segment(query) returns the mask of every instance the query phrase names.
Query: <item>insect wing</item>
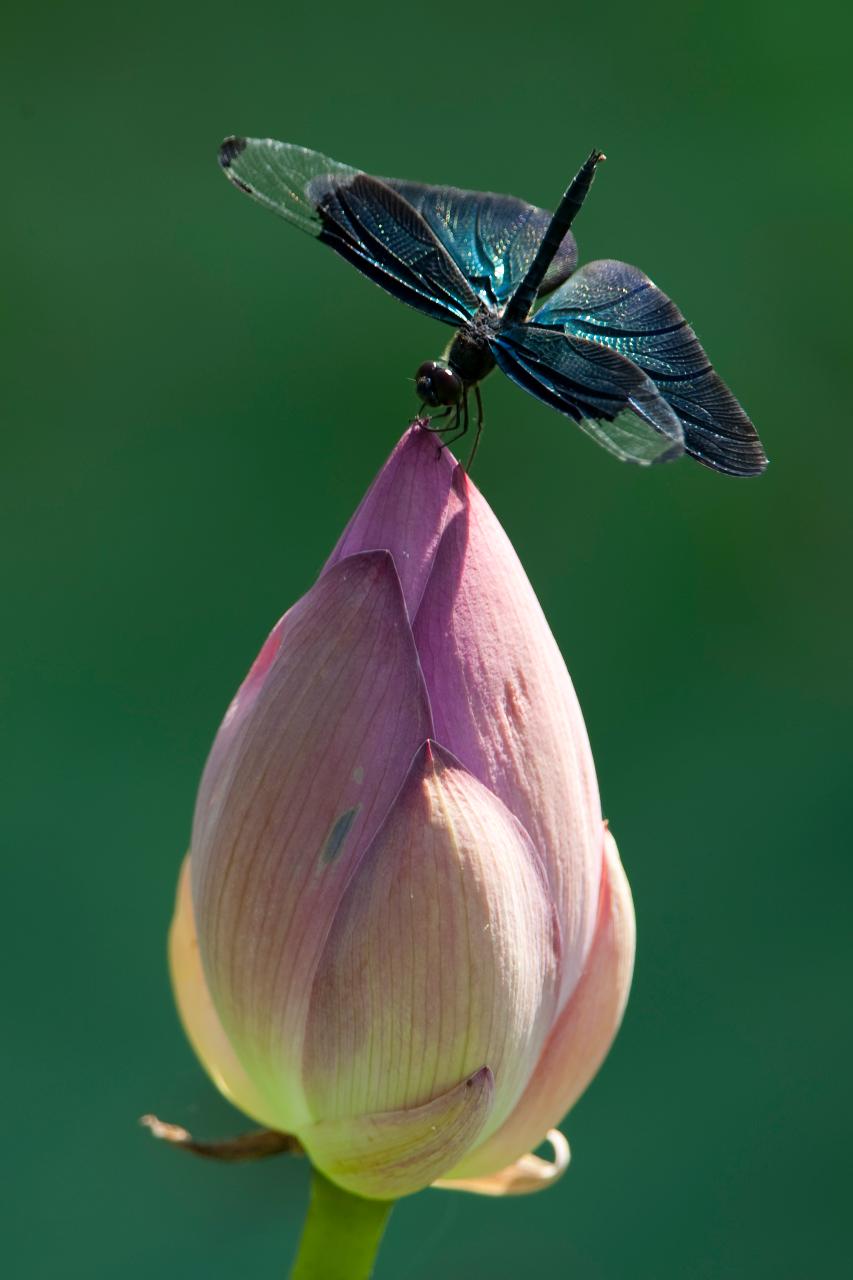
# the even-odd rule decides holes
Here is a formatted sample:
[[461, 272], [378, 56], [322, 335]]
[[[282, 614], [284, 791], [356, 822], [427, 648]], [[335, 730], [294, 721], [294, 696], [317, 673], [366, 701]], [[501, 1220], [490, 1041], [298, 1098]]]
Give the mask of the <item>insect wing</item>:
[[420, 311], [456, 326], [475, 312], [480, 302], [460, 270], [417, 211], [382, 181], [305, 148], [272, 140], [229, 138], [220, 149], [220, 163], [233, 184], [301, 229], [324, 241], [380, 286]]
[[695, 334], [675, 304], [638, 269], [619, 261], [603, 260], [585, 265], [553, 294], [535, 316], [535, 324], [550, 326], [597, 343], [628, 358], [648, 375], [682, 422], [686, 451], [697, 460], [717, 470], [741, 476], [761, 473], [768, 463], [754, 425], [710, 363]]
[[319, 236], [323, 228], [323, 222], [307, 189], [312, 180], [319, 177], [333, 177], [340, 181], [356, 176], [359, 171], [309, 149], [268, 139], [228, 137], [219, 149], [219, 163], [233, 185], [276, 213], [313, 236]]
[[626, 358], [584, 338], [527, 323], [508, 327], [494, 342], [491, 349], [499, 366], [512, 380], [545, 403], [575, 420], [590, 436], [620, 459], [644, 465], [676, 459], [684, 451], [683, 432], [679, 419], [644, 372]]
[[324, 223], [320, 238], [394, 295], [438, 319], [457, 326], [477, 312], [480, 301], [459, 269], [417, 211], [402, 197], [379, 180], [363, 174], [341, 181], [320, 176], [309, 183], [309, 193], [317, 202], [317, 210]]
[[[382, 180], [418, 211], [483, 301], [492, 306], [503, 306], [524, 277], [551, 219], [551, 214], [516, 197], [433, 186], [391, 179]], [[563, 239], [539, 291], [540, 298], [553, 290], [575, 270], [578, 248], [570, 231]]]

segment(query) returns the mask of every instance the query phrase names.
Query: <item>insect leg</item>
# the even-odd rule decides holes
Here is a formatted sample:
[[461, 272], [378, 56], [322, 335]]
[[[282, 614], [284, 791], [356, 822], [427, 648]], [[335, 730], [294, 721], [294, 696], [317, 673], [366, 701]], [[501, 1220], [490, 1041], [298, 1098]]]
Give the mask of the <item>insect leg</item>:
[[457, 406], [457, 416], [455, 425], [459, 425], [460, 417], [462, 422], [461, 429], [454, 435], [444, 440], [439, 448], [439, 452], [466, 434], [469, 427], [468, 394], [467, 389], [463, 392], [463, 398]]
[[474, 390], [477, 404], [477, 424], [476, 433], [472, 449], [467, 461], [466, 470], [469, 474], [479, 445], [484, 422], [484, 413], [482, 397], [479, 384], [475, 384]]
[[448, 415], [457, 413], [457, 406], [452, 405], [444, 409], [441, 413], [431, 415], [427, 415], [426, 420], [420, 420], [421, 429], [439, 434], [446, 431], [454, 429], [455, 423], [439, 426], [432, 426], [432, 422], [446, 418]]

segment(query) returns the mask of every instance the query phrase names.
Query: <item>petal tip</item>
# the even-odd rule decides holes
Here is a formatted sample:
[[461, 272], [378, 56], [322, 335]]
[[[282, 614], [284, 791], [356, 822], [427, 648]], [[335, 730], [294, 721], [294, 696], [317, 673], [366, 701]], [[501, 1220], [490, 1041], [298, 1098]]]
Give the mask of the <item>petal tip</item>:
[[439, 777], [449, 770], [458, 769], [464, 770], [464, 767], [454, 755], [433, 738], [426, 738], [415, 754], [410, 767], [410, 777], [419, 779]]
[[357, 551], [342, 558], [334, 567], [344, 571], [344, 565], [348, 570], [357, 569], [368, 572], [372, 569], [378, 573], [393, 570], [396, 576], [396, 570], [393, 556], [387, 548], [376, 548]]
[[485, 1065], [468, 1077], [465, 1083], [466, 1088], [471, 1089], [478, 1089], [484, 1092], [493, 1091], [494, 1087], [494, 1074], [489, 1066]]
[[410, 453], [417, 458], [423, 455], [424, 462], [438, 468], [437, 474], [446, 473], [451, 483], [454, 470], [458, 464], [446, 449], [439, 449], [436, 445], [435, 433], [429, 429], [429, 417], [414, 418], [399, 441], [394, 454], [398, 460], [406, 461], [406, 454]]

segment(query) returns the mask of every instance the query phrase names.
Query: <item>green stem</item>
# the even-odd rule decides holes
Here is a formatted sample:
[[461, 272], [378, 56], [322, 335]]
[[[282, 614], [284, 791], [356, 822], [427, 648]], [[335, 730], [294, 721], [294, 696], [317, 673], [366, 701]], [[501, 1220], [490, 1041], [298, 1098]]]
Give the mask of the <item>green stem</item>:
[[290, 1280], [368, 1280], [372, 1273], [375, 1257], [394, 1202], [365, 1199], [339, 1188], [314, 1169], [309, 1208]]

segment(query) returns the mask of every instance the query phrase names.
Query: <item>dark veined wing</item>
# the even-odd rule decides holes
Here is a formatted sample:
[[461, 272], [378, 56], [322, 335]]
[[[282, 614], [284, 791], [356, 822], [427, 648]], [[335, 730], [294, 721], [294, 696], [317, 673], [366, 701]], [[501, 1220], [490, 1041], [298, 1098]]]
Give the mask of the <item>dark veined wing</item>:
[[676, 459], [684, 450], [683, 431], [678, 417], [660, 395], [651, 379], [632, 361], [585, 338], [524, 322], [501, 331], [490, 346], [498, 365], [517, 384], [547, 404], [575, 420], [592, 438], [620, 459], [645, 465]]
[[269, 139], [228, 138], [220, 147], [219, 162], [234, 185], [300, 228], [328, 244], [371, 279], [399, 299], [435, 318], [456, 326], [476, 312], [480, 302], [462, 272], [420, 214], [401, 195], [379, 180], [308, 149]]
[[535, 324], [552, 327], [599, 344], [630, 359], [650, 377], [682, 423], [686, 453], [717, 470], [742, 477], [761, 473], [768, 463], [755, 428], [741, 406], [712, 367], [695, 334], [673, 302], [638, 269], [618, 261], [604, 260], [587, 264], [568, 280], [535, 315]]
[[[382, 179], [385, 184], [400, 194], [423, 218], [441, 242], [479, 296], [490, 306], [503, 306], [521, 281], [534, 257], [551, 219], [551, 214], [516, 197], [433, 186], [394, 179]], [[577, 262], [577, 249], [573, 234], [567, 232], [547, 272], [539, 291], [540, 298], [556, 289], [574, 270]]]

